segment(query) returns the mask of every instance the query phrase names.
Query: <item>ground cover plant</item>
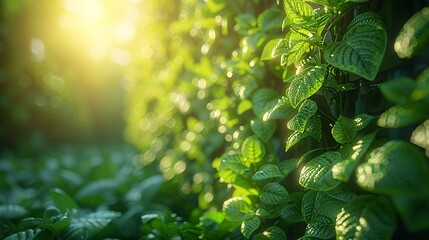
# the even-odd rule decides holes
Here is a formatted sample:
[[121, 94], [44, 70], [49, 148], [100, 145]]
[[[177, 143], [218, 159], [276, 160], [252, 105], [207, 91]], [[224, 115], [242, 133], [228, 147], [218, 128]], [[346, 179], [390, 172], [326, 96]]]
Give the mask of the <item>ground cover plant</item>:
[[138, 150], [126, 148], [91, 148], [72, 154], [66, 150], [38, 156], [39, 161], [18, 158], [13, 154], [3, 154], [1, 163], [2, 191], [0, 201], [1, 238], [9, 239], [338, 239], [423, 239], [429, 231], [429, 114], [429, 87], [428, 42], [429, 10], [424, 1], [415, 1], [409, 14], [397, 15], [408, 5], [403, 1], [332, 0], [302, 0], [264, 1], [257, 0], [161, 1], [143, 1], [141, 6], [147, 13], [140, 42], [142, 49], [125, 73], [131, 81], [127, 98], [125, 139]]

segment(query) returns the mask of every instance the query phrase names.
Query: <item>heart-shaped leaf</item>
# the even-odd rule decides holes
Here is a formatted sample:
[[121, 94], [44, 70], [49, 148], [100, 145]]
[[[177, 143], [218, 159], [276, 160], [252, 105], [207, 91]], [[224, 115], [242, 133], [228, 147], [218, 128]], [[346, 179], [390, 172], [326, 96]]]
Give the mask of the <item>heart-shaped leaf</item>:
[[265, 155], [266, 150], [264, 145], [262, 141], [257, 137], [256, 136], [252, 136], [245, 139], [242, 146], [241, 151], [245, 162], [253, 163], [257, 163], [261, 161]]
[[295, 108], [304, 100], [310, 97], [318, 91], [323, 84], [325, 77], [325, 66], [323, 65], [307, 68], [301, 71], [292, 81], [289, 87], [288, 91], [288, 95], [290, 99], [291, 105]]
[[356, 136], [357, 130], [354, 120], [341, 115], [336, 122], [333, 128], [332, 129], [332, 135], [337, 142], [341, 144], [343, 144], [351, 142], [354, 138]]

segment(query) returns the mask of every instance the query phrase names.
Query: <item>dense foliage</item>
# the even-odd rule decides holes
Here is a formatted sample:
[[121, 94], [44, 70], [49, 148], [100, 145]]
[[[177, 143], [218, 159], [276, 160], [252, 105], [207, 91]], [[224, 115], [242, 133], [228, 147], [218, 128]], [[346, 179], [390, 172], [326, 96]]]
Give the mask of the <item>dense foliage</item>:
[[273, 1], [247, 0], [215, 0], [147, 1], [140, 3], [147, 13], [141, 25], [140, 52], [135, 55], [126, 76], [132, 81], [128, 93], [126, 115], [127, 120], [126, 139], [140, 150], [132, 162], [124, 161], [124, 152], [96, 153], [91, 161], [79, 161], [63, 152], [53, 158], [46, 157], [28, 170], [18, 170], [11, 155], [3, 157], [0, 174], [6, 180], [0, 206], [2, 231], [7, 239], [102, 239], [107, 237], [125, 239], [412, 239], [423, 238], [429, 231], [429, 114], [429, 69], [427, 59], [429, 9], [420, 1], [415, 1], [409, 14], [394, 15], [406, 8], [406, 1], [386, 2], [359, 0], [295, 0]]

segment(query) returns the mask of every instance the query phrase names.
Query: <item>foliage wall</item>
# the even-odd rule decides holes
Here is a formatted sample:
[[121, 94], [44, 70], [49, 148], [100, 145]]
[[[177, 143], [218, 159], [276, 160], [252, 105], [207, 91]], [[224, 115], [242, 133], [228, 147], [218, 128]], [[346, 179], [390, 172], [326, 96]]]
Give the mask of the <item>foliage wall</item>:
[[[128, 98], [126, 139], [143, 150], [139, 162], [144, 166], [156, 166], [166, 179], [180, 183], [180, 197], [198, 195], [196, 211], [208, 209], [204, 219], [215, 219], [217, 234], [230, 232], [232, 238], [291, 239], [386, 239], [403, 236], [422, 236], [429, 230], [428, 214], [428, 156], [424, 154], [428, 137], [426, 123], [428, 115], [422, 110], [427, 107], [427, 47], [427, 19], [424, 1], [354, 1], [296, 0], [274, 1], [207, 1], [190, 0], [166, 4], [161, 1], [144, 1], [145, 9], [150, 9], [144, 29], [143, 53], [129, 76], [134, 82]], [[208, 237], [211, 233], [202, 222], [195, 234]], [[154, 221], [153, 233], [163, 236], [152, 217], [144, 218], [148, 224]], [[175, 230], [180, 237], [187, 231], [185, 225], [183, 231]], [[404, 24], [417, 11], [416, 16]]]

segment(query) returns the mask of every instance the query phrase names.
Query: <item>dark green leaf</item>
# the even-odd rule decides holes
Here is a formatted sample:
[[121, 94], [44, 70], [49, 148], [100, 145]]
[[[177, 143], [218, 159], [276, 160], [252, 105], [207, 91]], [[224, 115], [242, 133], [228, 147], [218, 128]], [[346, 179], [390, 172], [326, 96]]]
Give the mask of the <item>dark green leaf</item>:
[[270, 227], [261, 233], [258, 233], [258, 234], [254, 236], [253, 240], [286, 240], [286, 236], [283, 230], [280, 228], [276, 226], [271, 226], [273, 227]]
[[413, 79], [408, 77], [400, 77], [391, 80], [380, 85], [380, 89], [383, 95], [391, 102], [396, 104], [400, 104], [408, 102], [410, 97], [416, 86], [416, 85]]
[[256, 181], [259, 181], [274, 178], [282, 178], [284, 177], [276, 165], [270, 164], [265, 164], [253, 175], [252, 179]]
[[414, 130], [410, 139], [410, 141], [414, 144], [419, 146], [425, 149], [426, 151], [426, 156], [429, 157], [429, 120], [426, 120], [425, 122], [420, 125]]
[[0, 219], [16, 219], [21, 217], [27, 214], [28, 212], [25, 208], [19, 205], [9, 204], [1, 204], [0, 207]]
[[61, 212], [71, 212], [74, 210], [78, 209], [78, 207], [75, 201], [63, 191], [60, 189], [57, 188], [52, 191], [51, 191], [50, 195], [55, 204], [55, 206], [59, 208]]
[[243, 221], [240, 228], [241, 232], [245, 238], [249, 239], [252, 234], [259, 228], [260, 224], [260, 219], [258, 216], [254, 216], [253, 218], [247, 219]]
[[307, 122], [317, 111], [317, 105], [314, 101], [307, 99], [301, 104], [301, 105], [296, 115], [287, 123], [287, 127], [291, 130], [297, 131], [303, 133], [305, 129]]
[[332, 189], [339, 185], [340, 181], [333, 178], [332, 167], [341, 160], [341, 154], [337, 152], [332, 151], [324, 153], [313, 159], [304, 166], [301, 172], [299, 180], [299, 184], [306, 188], [316, 190], [320, 190], [324, 191]]
[[224, 202], [223, 207], [223, 213], [225, 217], [225, 219], [231, 222], [239, 222], [243, 221], [252, 217], [250, 213], [252, 213], [251, 208], [251, 207], [247, 201], [240, 197], [234, 197]]
[[254, 134], [257, 136], [266, 143], [268, 142], [274, 133], [276, 129], [277, 125], [275, 121], [271, 120], [265, 121], [263, 121], [259, 119], [256, 119], [251, 121], [251, 128]]
[[23, 231], [16, 233], [13, 234], [8, 236], [9, 237], [4, 238], [4, 240], [33, 240], [41, 231], [41, 229], [37, 229], [33, 230], [34, 229], [28, 229], [30, 230]]
[[266, 112], [271, 110], [277, 104], [279, 97], [280, 97], [278, 92], [272, 89], [268, 88], [262, 88], [257, 90], [254, 94], [252, 98], [253, 110], [255, 114], [258, 118], [262, 119], [264, 115]]
[[335, 237], [335, 220], [331, 218], [327, 217], [323, 215], [316, 215], [308, 224], [305, 231], [305, 235], [308, 236], [317, 238], [322, 239], [329, 239]]
[[287, 190], [281, 185], [279, 183], [273, 182], [274, 183], [269, 183], [265, 185], [261, 193], [260, 194], [260, 198], [262, 202], [271, 205], [279, 204], [284, 202], [287, 200], [288, 194]]
[[410, 231], [415, 232], [427, 230], [429, 227], [429, 205], [428, 201], [429, 197], [429, 192], [417, 192], [413, 194], [399, 196], [395, 196], [391, 198], [395, 207], [406, 227]]
[[369, 191], [388, 195], [392, 196], [400, 194], [411, 194], [415, 192], [425, 191], [426, 186], [429, 181], [429, 168], [426, 157], [417, 147], [407, 142], [394, 140], [388, 142], [381, 147], [373, 150], [370, 155], [368, 161], [358, 166], [356, 171], [357, 183], [363, 188]]
[[336, 228], [336, 235], [341, 237], [341, 239], [385, 239], [387, 240], [392, 238], [396, 225], [396, 219], [395, 212], [390, 202], [385, 197], [362, 195], [349, 202], [341, 211], [337, 216], [335, 230]]
[[371, 123], [375, 118], [375, 117], [368, 114], [360, 114], [354, 118], [354, 121], [358, 131], [362, 130], [363, 129]]
[[341, 115], [336, 122], [333, 128], [332, 129], [332, 135], [337, 142], [341, 144], [343, 144], [350, 143], [355, 137], [357, 132], [357, 128], [355, 124], [354, 120]]

